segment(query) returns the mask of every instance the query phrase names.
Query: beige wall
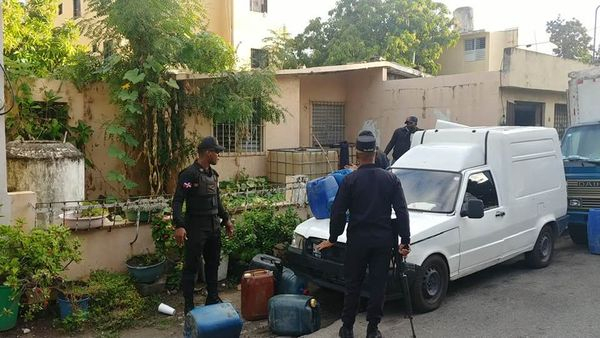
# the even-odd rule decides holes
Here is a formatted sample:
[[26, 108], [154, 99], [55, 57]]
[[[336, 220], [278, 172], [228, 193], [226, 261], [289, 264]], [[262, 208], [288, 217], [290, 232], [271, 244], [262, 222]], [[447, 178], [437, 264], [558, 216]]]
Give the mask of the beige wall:
[[[504, 48], [516, 47], [518, 44], [518, 28], [503, 31], [491, 32], [479, 31], [463, 33], [456, 45], [445, 50], [438, 61], [441, 66], [440, 75], [467, 73], [473, 72], [496, 71], [501, 70]], [[486, 52], [484, 60], [476, 61], [465, 61], [464, 41], [468, 39], [475, 39], [482, 37], [486, 38]]]
[[489, 36], [489, 64], [488, 71], [496, 71], [500, 70], [502, 66], [502, 62], [505, 48], [510, 48], [518, 46], [518, 29], [512, 29], [504, 31], [491, 32]]
[[140, 225], [138, 238], [131, 246], [130, 244], [136, 237], [136, 226], [113, 227], [110, 232], [107, 228], [97, 229], [92, 229], [85, 231], [73, 231], [73, 236], [77, 237], [81, 243], [82, 260], [78, 263], [74, 263], [70, 265], [66, 272], [66, 276], [70, 279], [79, 279], [87, 277], [92, 271], [102, 269], [115, 272], [126, 272], [127, 270], [125, 262], [129, 257], [150, 252], [154, 252], [155, 248], [151, 235], [151, 225]]
[[[11, 218], [7, 224], [13, 225], [17, 224], [17, 220], [24, 222], [24, 229], [30, 230], [34, 227], [36, 214], [35, 213], [35, 208], [37, 201], [36, 193], [31, 191], [21, 191], [17, 192], [11, 192], [7, 194], [10, 201], [11, 214]], [[4, 223], [5, 219], [1, 221]]]
[[544, 103], [544, 111], [543, 116], [544, 126], [549, 127], [554, 127], [554, 113], [556, 104], [567, 104], [567, 99], [566, 92], [557, 92], [534, 90], [515, 88], [502, 88], [502, 102], [505, 109], [508, 102], [522, 101]]
[[372, 120], [376, 123], [380, 136], [380, 146], [385, 147], [395, 129], [404, 126], [404, 122], [407, 116], [412, 115], [419, 117], [419, 127], [424, 128], [430, 128], [434, 127], [436, 120], [441, 119], [471, 125], [497, 125], [502, 115], [502, 108], [500, 103], [499, 80], [499, 72], [484, 72], [478, 73], [452, 75], [426, 78], [420, 78], [367, 83], [369, 77], [363, 77], [362, 83], [358, 74], [352, 82], [352, 88], [347, 92], [352, 104], [348, 104], [348, 116], [353, 117], [347, 120], [348, 137], [354, 137], [360, 129], [366, 120]]
[[589, 65], [572, 60], [563, 59], [545, 54], [514, 48], [505, 49], [502, 70], [502, 86], [507, 87], [513, 87], [565, 92], [568, 86], [568, 73], [570, 72], [589, 68]]
[[[309, 147], [313, 145], [312, 135], [311, 131], [312, 127], [312, 102], [324, 101], [345, 103], [347, 98], [347, 75], [344, 73], [336, 73], [332, 74], [317, 74], [301, 76], [300, 79], [300, 126], [299, 145], [303, 147]], [[346, 106], [346, 119], [348, 119], [348, 106]]]
[[[476, 72], [481, 72], [489, 70], [489, 32], [475, 32], [462, 34], [456, 45], [445, 50], [438, 61], [441, 67], [439, 75], [441, 75]], [[465, 53], [464, 48], [464, 41], [467, 39], [474, 39], [484, 37], [486, 38], [486, 56], [483, 60], [477, 61], [465, 61], [464, 58]]]

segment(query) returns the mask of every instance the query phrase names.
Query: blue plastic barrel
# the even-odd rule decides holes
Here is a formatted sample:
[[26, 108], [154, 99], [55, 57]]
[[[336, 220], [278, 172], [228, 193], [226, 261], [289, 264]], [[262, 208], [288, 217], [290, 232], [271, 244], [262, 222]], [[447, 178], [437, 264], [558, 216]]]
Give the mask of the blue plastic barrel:
[[185, 338], [239, 338], [242, 328], [242, 321], [239, 315], [233, 306], [229, 303], [221, 303], [205, 306], [198, 306], [192, 310], [186, 315], [183, 334]]
[[588, 215], [587, 231], [588, 237], [588, 246], [590, 253], [595, 254], [600, 254], [600, 209], [590, 209]]
[[301, 295], [295, 295], [288, 294], [273, 296], [269, 301], [269, 316], [268, 321], [271, 332], [277, 335], [286, 336], [300, 336], [312, 333], [320, 329], [321, 322], [320, 313], [320, 305], [313, 297]]
[[332, 205], [338, 190], [338, 185], [336, 180], [333, 176], [330, 175], [312, 180], [307, 183], [307, 193], [308, 201], [311, 211], [315, 218], [320, 219], [329, 218]]
[[278, 281], [277, 286], [277, 294], [303, 294], [307, 287], [307, 283], [305, 279], [295, 274], [294, 271], [288, 268], [284, 267], [282, 273], [281, 277]]

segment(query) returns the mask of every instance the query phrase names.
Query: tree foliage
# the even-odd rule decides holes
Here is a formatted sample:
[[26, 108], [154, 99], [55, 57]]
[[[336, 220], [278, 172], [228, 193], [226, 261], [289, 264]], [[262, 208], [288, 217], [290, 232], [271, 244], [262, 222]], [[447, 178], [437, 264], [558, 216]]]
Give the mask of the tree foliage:
[[263, 49], [267, 52], [268, 62], [269, 66], [275, 69], [295, 69], [299, 67], [299, 61], [296, 52], [296, 45], [295, 41], [285, 27], [278, 30], [270, 30], [271, 35], [263, 39], [264, 46]]
[[325, 22], [318, 18], [311, 20], [303, 33], [295, 38], [301, 63], [309, 66], [332, 65], [366, 61], [379, 57], [411, 67], [415, 67], [434, 74], [440, 69], [436, 62], [445, 47], [455, 44], [459, 36], [453, 27], [453, 22], [445, 5], [428, 0], [340, 0], [334, 9], [329, 12], [329, 17]]
[[560, 17], [560, 14], [557, 18], [546, 23], [546, 32], [550, 34], [550, 42], [557, 46], [552, 50], [556, 55], [562, 58], [577, 60], [583, 62], [589, 63], [591, 60], [591, 53], [594, 47], [590, 45], [592, 39], [588, 34], [587, 30], [580, 21], [574, 18], [568, 21]]
[[57, 16], [57, 10], [60, 0], [39, 0], [33, 1], [3, 0], [4, 46], [4, 54], [9, 71], [17, 70], [20, 76], [24, 73], [31, 76], [45, 77], [52, 75], [63, 66], [74, 63], [74, 56], [85, 51], [84, 47], [76, 44], [79, 37], [79, 30], [71, 19], [63, 25], [58, 27], [54, 27], [54, 22]]

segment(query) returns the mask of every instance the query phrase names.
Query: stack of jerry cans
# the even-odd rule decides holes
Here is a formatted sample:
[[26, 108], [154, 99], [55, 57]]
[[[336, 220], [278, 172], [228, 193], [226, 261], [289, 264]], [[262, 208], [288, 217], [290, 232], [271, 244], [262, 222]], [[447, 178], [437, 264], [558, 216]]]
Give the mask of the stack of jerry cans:
[[184, 326], [184, 338], [239, 338], [242, 328], [242, 321], [235, 309], [230, 303], [220, 303], [216, 304], [196, 307], [186, 315]]
[[241, 310], [243, 318], [250, 321], [264, 319], [268, 317], [268, 300], [274, 295], [275, 287], [273, 272], [265, 269], [248, 270], [243, 274], [241, 282]]
[[309, 296], [293, 294], [286, 294], [284, 295], [276, 295], [269, 300], [269, 327], [272, 333], [284, 336], [299, 336], [309, 334], [320, 329], [321, 322], [320, 313], [320, 306], [316, 299]]

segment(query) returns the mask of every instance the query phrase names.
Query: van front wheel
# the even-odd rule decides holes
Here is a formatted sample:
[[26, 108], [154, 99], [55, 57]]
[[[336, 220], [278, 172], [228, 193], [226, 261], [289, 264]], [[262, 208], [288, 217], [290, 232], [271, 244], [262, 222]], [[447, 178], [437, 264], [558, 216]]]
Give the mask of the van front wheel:
[[526, 261], [528, 265], [533, 268], [541, 268], [545, 267], [549, 265], [552, 259], [554, 251], [554, 238], [551, 227], [547, 225], [542, 228], [534, 246], [533, 250], [525, 254]]
[[416, 311], [421, 312], [428, 312], [437, 309], [445, 297], [447, 290], [449, 278], [447, 265], [443, 258], [438, 255], [434, 255], [427, 258], [418, 270], [416, 275], [416, 279], [411, 290], [412, 301]]

